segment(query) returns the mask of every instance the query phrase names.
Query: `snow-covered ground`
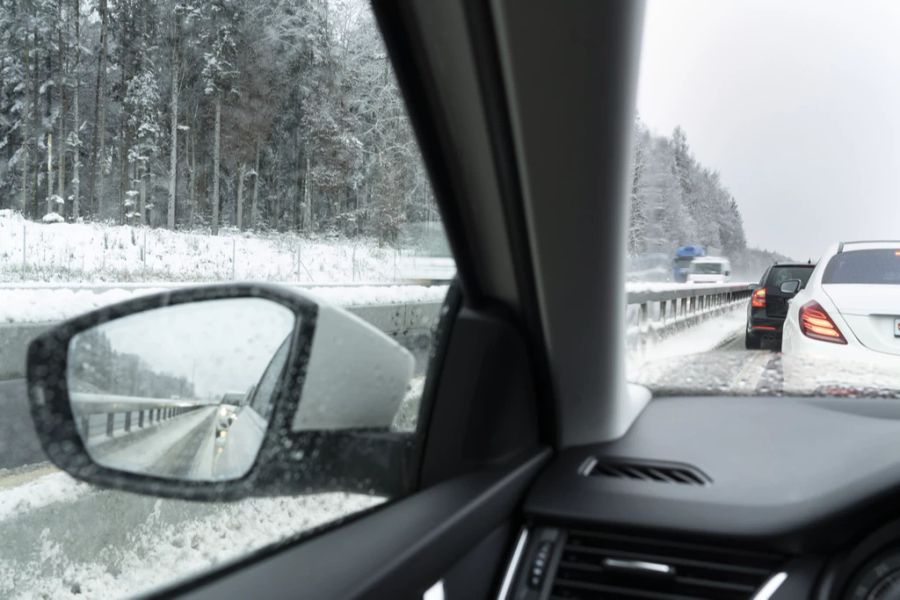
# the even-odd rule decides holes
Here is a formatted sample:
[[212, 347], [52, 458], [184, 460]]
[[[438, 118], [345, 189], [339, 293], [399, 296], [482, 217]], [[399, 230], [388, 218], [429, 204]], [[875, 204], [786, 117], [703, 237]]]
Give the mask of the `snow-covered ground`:
[[5, 212], [0, 218], [0, 282], [111, 282], [247, 280], [286, 281], [313, 284], [341, 282], [390, 282], [410, 277], [403, 253], [369, 239], [325, 238], [306, 238], [293, 233], [250, 233], [224, 228], [215, 236], [204, 233], [96, 223], [40, 223], [27, 220], [17, 213]]
[[[151, 284], [147, 288], [135, 287], [102, 289], [97, 291], [83, 288], [71, 289], [64, 287], [52, 288], [43, 286], [19, 288], [13, 287], [0, 287], [0, 323], [39, 323], [59, 321], [95, 309], [139, 296], [171, 289], [171, 286], [156, 287]], [[423, 286], [413, 285], [369, 286], [362, 285], [347, 287], [305, 287], [301, 288], [316, 297], [336, 305], [347, 307], [366, 305], [417, 303], [441, 303], [446, 295], [448, 286]]]
[[259, 498], [230, 503], [206, 503], [165, 500], [99, 489], [77, 482], [62, 472], [53, 472], [6, 491], [0, 483], [0, 597], [13, 599], [60, 598], [99, 599], [129, 597], [201, 572], [339, 518], [380, 504], [385, 498], [354, 494], [332, 493], [290, 497]]

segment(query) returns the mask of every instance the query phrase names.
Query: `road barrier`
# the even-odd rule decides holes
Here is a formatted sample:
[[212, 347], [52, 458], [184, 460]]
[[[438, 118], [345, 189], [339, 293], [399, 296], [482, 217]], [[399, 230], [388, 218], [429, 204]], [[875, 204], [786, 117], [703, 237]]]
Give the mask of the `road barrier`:
[[200, 401], [193, 399], [180, 399], [116, 396], [112, 395], [88, 394], [73, 392], [73, 396], [78, 400], [78, 415], [81, 435], [86, 438], [95, 437], [111, 438], [154, 426], [202, 407], [212, 405], [211, 401]]
[[[739, 283], [724, 285], [654, 285], [645, 289], [639, 284], [629, 284], [626, 297], [627, 307], [627, 338], [630, 346], [661, 338], [689, 327], [747, 300], [753, 289], [752, 284]], [[431, 346], [431, 338], [439, 317], [441, 304], [433, 301], [415, 301], [402, 303], [347, 306], [348, 310], [391, 336], [423, 359]], [[26, 348], [32, 339], [55, 324], [55, 322], [0, 324], [0, 380], [24, 377]], [[160, 287], [160, 284], [142, 284], [96, 285], [72, 286], [99, 292], [118, 288], [132, 289]], [[179, 284], [167, 284], [166, 287], [179, 287]]]
[[628, 313], [627, 342], [630, 347], [640, 346], [654, 340], [669, 336], [745, 303], [751, 296], [754, 286], [748, 283], [737, 283], [724, 285], [685, 285], [676, 287], [629, 291], [627, 295]]

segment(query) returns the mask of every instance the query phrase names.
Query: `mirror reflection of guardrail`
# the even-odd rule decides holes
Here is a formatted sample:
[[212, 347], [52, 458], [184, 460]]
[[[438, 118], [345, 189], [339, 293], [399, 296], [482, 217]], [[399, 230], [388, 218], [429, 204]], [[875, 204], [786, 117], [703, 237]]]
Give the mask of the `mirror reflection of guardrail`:
[[215, 404], [211, 401], [179, 399], [160, 399], [140, 397], [79, 393], [75, 392], [72, 397], [78, 400], [81, 433], [84, 438], [103, 436], [110, 438], [152, 427], [194, 410]]
[[723, 285], [686, 285], [677, 287], [642, 290], [632, 290], [627, 293], [627, 314], [628, 322], [626, 339], [629, 346], [640, 345], [654, 338], [662, 338], [692, 326], [744, 303], [751, 297], [754, 286], [748, 283], [738, 283]]

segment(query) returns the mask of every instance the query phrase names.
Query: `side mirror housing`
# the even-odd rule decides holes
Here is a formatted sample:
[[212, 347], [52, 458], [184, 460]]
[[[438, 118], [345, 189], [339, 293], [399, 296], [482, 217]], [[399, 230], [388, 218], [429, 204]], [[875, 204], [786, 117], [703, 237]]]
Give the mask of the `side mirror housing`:
[[272, 285], [228, 284], [182, 289], [138, 298], [101, 309], [64, 322], [34, 340], [28, 350], [27, 379], [33, 420], [43, 449], [52, 463], [78, 479], [106, 487], [173, 498], [222, 500], [310, 491], [378, 491], [397, 494], [406, 484], [396, 463], [404, 461], [412, 441], [408, 434], [390, 434], [390, 425], [407, 392], [414, 368], [414, 357], [390, 337], [350, 313], [293, 290]]
[[785, 280], [781, 285], [780, 288], [781, 293], [788, 296], [792, 296], [796, 295], [799, 291], [801, 286], [801, 281], [798, 279]]

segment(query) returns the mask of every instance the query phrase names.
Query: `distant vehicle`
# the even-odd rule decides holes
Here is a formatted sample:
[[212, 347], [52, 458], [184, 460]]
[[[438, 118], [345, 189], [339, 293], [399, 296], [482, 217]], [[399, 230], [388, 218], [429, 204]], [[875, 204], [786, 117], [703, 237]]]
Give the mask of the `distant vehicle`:
[[[837, 243], [829, 248], [811, 275], [806, 287], [794, 296], [790, 303], [783, 329], [783, 353], [868, 361], [881, 358], [900, 358], [900, 241]], [[789, 280], [781, 284], [782, 292], [789, 295], [795, 292], [796, 280]]]
[[237, 406], [241, 406], [246, 403], [247, 398], [247, 394], [244, 392], [225, 392], [222, 396], [220, 403], [230, 405]]
[[673, 264], [673, 278], [675, 282], [682, 283], [686, 282], [689, 270], [692, 263], [696, 258], [706, 256], [707, 252], [706, 247], [698, 245], [687, 245], [676, 248]]
[[714, 256], [706, 256], [693, 259], [687, 273], [687, 283], [724, 283], [730, 280], [731, 272], [731, 267], [730, 262], [727, 258]]
[[787, 314], [788, 304], [791, 294], [784, 294], [780, 288], [782, 283], [791, 280], [800, 281], [799, 289], [804, 289], [815, 267], [813, 264], [773, 264], [763, 274], [758, 287], [754, 290], [747, 308], [747, 320], [745, 336], [745, 348], [750, 349], [760, 349], [765, 341], [781, 344], [782, 328]]

